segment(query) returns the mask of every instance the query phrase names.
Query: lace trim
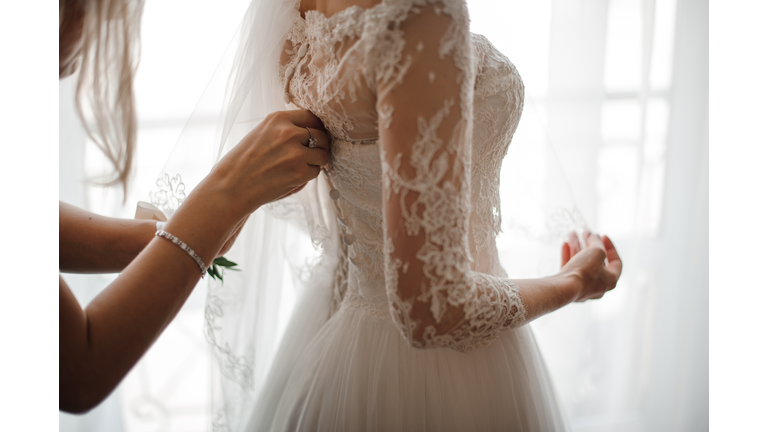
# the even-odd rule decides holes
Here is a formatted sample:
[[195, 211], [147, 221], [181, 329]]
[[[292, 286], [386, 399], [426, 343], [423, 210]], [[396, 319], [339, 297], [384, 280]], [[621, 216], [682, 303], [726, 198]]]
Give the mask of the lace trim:
[[351, 309], [359, 310], [363, 312], [367, 315], [382, 321], [384, 321], [391, 325], [392, 321], [390, 313], [387, 304], [377, 305], [367, 300], [354, 290], [349, 290], [342, 303], [341, 304], [340, 310]]

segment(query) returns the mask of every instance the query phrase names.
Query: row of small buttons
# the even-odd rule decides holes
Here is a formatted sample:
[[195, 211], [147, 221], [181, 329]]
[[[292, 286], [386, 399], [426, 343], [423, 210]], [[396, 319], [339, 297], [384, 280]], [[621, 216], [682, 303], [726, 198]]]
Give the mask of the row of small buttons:
[[[284, 91], [284, 99], [285, 103], [291, 103], [291, 97], [289, 90], [290, 82], [295, 73], [296, 69], [292, 64], [286, 68], [285, 74], [286, 76], [286, 81]], [[345, 245], [350, 246], [354, 244], [356, 240], [356, 236], [348, 231], [342, 236], [342, 240]], [[297, 55], [299, 60], [296, 65], [306, 56], [308, 48], [308, 44], [306, 43], [299, 48]], [[340, 191], [332, 187], [329, 192], [329, 196], [334, 202], [338, 201], [341, 197]], [[346, 224], [343, 220], [337, 217], [338, 222], [346, 232], [348, 228]], [[326, 177], [330, 181], [330, 177], [327, 171], [323, 170]], [[341, 211], [337, 204], [337, 210]]]
[[[342, 240], [345, 245], [349, 246], [353, 245], [356, 241], [356, 236], [350, 232], [348, 227], [344, 220], [337, 216], [337, 222], [342, 228], [346, 233], [342, 236]], [[323, 170], [324, 174], [328, 181], [331, 186], [331, 190], [329, 192], [329, 197], [336, 203], [341, 197], [341, 192], [333, 186], [331, 181], [330, 176], [326, 170]], [[338, 214], [341, 214], [338, 204], [336, 204]]]

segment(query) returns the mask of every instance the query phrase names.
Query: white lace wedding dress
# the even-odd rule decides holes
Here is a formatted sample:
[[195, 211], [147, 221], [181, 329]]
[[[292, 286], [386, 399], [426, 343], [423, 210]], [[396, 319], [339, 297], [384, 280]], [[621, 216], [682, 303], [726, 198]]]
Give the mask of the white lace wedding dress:
[[247, 430], [262, 431], [559, 431], [568, 429], [532, 332], [524, 323], [526, 311], [517, 290], [500, 265], [494, 239], [500, 230], [499, 178], [501, 163], [523, 110], [523, 84], [514, 66], [482, 36], [470, 34], [466, 5], [460, 0], [386, 0], [368, 10], [353, 6], [328, 18], [316, 10], [296, 15], [279, 67], [288, 102], [296, 107], [311, 109], [324, 123], [332, 139], [332, 161], [326, 181], [330, 182], [342, 247], [333, 290], [334, 312], [319, 326], [303, 322], [319, 305], [310, 294], [301, 300], [256, 403]]

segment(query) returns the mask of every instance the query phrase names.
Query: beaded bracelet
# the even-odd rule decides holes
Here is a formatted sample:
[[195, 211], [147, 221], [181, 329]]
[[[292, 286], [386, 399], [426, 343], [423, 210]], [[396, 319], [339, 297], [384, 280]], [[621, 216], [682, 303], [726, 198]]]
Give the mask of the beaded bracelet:
[[188, 254], [195, 260], [201, 271], [202, 275], [201, 277], [206, 274], [206, 266], [202, 260], [189, 246], [179, 239], [171, 234], [167, 232], [162, 230], [158, 230], [155, 235], [169, 240], [178, 246]]

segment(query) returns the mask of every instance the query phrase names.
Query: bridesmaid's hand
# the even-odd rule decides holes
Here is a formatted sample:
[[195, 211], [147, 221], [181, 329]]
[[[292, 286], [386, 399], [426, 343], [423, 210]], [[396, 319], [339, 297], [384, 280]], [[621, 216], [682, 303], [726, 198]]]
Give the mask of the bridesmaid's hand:
[[586, 247], [582, 248], [575, 233], [571, 233], [567, 241], [562, 245], [561, 258], [562, 266], [560, 274], [572, 277], [577, 281], [574, 301], [582, 302], [591, 299], [599, 299], [608, 291], [615, 287], [622, 271], [622, 262], [611, 240], [606, 236], [601, 236], [585, 231], [583, 238]]
[[[248, 133], [237, 145], [214, 166], [211, 172], [194, 191], [200, 193], [207, 193], [209, 200], [214, 199], [222, 201], [230, 208], [234, 208], [234, 214], [238, 220], [251, 213], [259, 207], [295, 192], [317, 176], [321, 170], [328, 162], [329, 141], [320, 120], [308, 110], [279, 111], [268, 115], [265, 120]], [[306, 128], [310, 128], [313, 136], [317, 141], [317, 148], [308, 148], [309, 133]]]

